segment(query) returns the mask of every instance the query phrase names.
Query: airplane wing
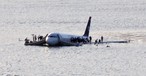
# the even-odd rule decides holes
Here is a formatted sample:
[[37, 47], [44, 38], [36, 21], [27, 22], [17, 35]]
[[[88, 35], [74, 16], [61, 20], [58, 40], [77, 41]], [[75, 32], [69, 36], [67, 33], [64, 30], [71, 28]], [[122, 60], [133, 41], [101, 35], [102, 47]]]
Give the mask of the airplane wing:
[[49, 35], [47, 34], [42, 40], [38, 41], [31, 41], [28, 43], [25, 42], [24, 45], [29, 45], [38, 46], [42, 46], [46, 45], [46, 37]]
[[98, 42], [98, 44], [109, 43], [129, 43], [131, 41], [106, 41], [102, 42]]
[[44, 46], [46, 43], [45, 39], [40, 40], [42, 41], [35, 41], [27, 43], [25, 43], [25, 45], [29, 45], [40, 46]]

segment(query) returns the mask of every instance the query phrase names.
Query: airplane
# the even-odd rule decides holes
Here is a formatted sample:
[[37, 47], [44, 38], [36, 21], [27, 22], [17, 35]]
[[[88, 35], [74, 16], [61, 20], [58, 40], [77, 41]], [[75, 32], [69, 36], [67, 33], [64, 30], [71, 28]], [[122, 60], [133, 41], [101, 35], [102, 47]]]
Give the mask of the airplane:
[[67, 34], [57, 33], [50, 33], [49, 35], [47, 34], [42, 40], [38, 41], [25, 42], [25, 45], [34, 45], [41, 46], [45, 45], [50, 46], [81, 46], [82, 44], [86, 44], [90, 43], [91, 36], [89, 36], [90, 27], [91, 21], [91, 17], [89, 17], [89, 18], [84, 34], [81, 36]]
[[89, 18], [84, 34], [81, 36], [72, 35], [68, 34], [56, 33], [50, 33], [46, 38], [46, 43], [50, 46], [79, 46], [83, 44], [86, 44], [90, 42], [90, 38], [91, 38], [89, 35], [91, 21], [91, 17], [89, 17]]

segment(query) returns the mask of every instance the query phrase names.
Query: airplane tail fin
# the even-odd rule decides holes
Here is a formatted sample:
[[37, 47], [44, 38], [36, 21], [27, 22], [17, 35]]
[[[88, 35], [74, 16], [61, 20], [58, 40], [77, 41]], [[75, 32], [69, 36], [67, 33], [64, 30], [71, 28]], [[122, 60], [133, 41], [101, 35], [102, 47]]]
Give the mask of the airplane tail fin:
[[86, 29], [83, 36], [87, 36], [88, 38], [89, 34], [90, 27], [91, 21], [91, 16], [90, 16], [87, 24]]

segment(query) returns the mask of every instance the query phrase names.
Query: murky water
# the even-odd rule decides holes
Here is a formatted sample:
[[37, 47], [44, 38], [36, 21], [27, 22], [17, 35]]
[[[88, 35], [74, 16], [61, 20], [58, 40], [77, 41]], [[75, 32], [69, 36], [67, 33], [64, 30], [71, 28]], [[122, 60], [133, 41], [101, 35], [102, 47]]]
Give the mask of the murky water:
[[[145, 52], [146, 46], [146, 15], [145, 17], [146, 9], [146, 1], [144, 0], [111, 0], [66, 0], [11, 0], [13, 1], [7, 0], [1, 0], [0, 3], [0, 44], [0, 76], [145, 76], [146, 74], [146, 50]], [[19, 40], [23, 40], [27, 37], [31, 38], [31, 34], [44, 35], [48, 33], [54, 32], [58, 32], [72, 34], [82, 35], [84, 32], [89, 15], [92, 16], [91, 30], [90, 34], [93, 38], [93, 42], [96, 38], [100, 38], [100, 36], [104, 36], [104, 40], [131, 40], [131, 42], [127, 44], [102, 44], [97, 46], [93, 45], [84, 45], [80, 47], [70, 46], [72, 47], [50, 47], [28, 46], [23, 46], [24, 42]], [[109, 47], [105, 47], [108, 45]]]

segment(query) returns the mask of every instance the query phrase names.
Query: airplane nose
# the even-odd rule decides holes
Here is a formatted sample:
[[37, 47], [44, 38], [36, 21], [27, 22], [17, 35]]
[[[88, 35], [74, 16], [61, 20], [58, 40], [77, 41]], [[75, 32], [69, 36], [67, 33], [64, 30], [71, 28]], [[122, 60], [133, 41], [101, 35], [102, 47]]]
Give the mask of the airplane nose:
[[48, 44], [52, 44], [53, 42], [51, 38], [48, 38], [47, 42]]
[[57, 45], [59, 43], [57, 38], [52, 38], [48, 37], [46, 42], [47, 42], [48, 45], [53, 46]]

